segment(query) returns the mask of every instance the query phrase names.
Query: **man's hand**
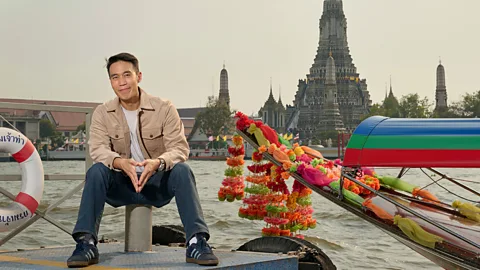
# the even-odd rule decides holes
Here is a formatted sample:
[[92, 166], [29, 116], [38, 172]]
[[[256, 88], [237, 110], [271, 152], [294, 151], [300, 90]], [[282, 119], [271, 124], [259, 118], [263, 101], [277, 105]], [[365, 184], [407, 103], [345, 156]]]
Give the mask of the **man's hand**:
[[146, 183], [153, 173], [153, 172], [157, 171], [160, 165], [160, 160], [158, 159], [147, 159], [137, 165], [139, 166], [143, 166], [144, 168], [143, 172], [140, 177], [139, 182], [139, 190], [136, 192], [141, 192], [141, 191]]
[[132, 159], [130, 159], [116, 158], [113, 163], [113, 167], [117, 169], [121, 170], [126, 174], [128, 175], [131, 180], [134, 187], [137, 193], [140, 192], [140, 187], [139, 182], [136, 171], [136, 166], [137, 166], [141, 165], [139, 163]]

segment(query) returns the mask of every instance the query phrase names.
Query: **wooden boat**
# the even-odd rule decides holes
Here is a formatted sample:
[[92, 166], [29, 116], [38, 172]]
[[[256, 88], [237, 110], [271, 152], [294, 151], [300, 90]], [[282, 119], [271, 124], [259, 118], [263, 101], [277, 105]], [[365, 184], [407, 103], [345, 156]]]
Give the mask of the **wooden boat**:
[[[476, 219], [480, 217], [480, 209], [473, 205], [479, 202], [471, 200], [470, 209], [459, 207], [460, 201], [453, 207], [452, 202], [459, 198], [454, 198], [448, 203], [437, 198], [422, 187], [418, 187], [411, 194], [394, 185], [400, 183], [409, 184], [401, 179], [407, 168], [423, 168], [442, 176], [442, 181], [449, 181], [456, 184], [463, 189], [479, 197], [480, 193], [470, 188], [437, 170], [439, 168], [480, 168], [480, 119], [397, 119], [375, 116], [365, 120], [356, 128], [347, 146], [341, 170], [340, 184], [337, 190], [327, 186], [319, 186], [313, 184], [297, 173], [292, 173], [291, 176], [315, 192], [379, 228], [397, 240], [445, 269], [480, 269], [480, 220]], [[371, 187], [358, 180], [358, 175], [367, 167], [380, 167], [399, 168], [400, 172], [398, 177], [378, 177], [384, 181], [378, 190]], [[362, 197], [367, 202], [376, 207], [369, 207], [365, 204], [348, 198], [348, 190], [344, 188], [346, 181], [351, 181], [370, 191], [370, 195]], [[255, 136], [245, 130], [237, 129], [239, 134], [256, 149], [260, 147]], [[269, 153], [264, 153], [264, 157], [278, 166], [283, 165]], [[408, 225], [412, 225], [409, 232]]]

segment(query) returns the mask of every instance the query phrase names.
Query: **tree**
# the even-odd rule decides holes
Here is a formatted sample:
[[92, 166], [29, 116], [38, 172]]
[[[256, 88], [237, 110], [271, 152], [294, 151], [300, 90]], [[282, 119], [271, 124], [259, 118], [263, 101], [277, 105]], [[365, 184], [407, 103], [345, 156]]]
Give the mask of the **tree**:
[[374, 103], [370, 109], [370, 112], [362, 117], [361, 120], [362, 121], [372, 116], [386, 116], [385, 110], [381, 104], [375, 103], [375, 105]]
[[55, 131], [54, 135], [53, 135], [50, 137], [51, 141], [51, 146], [54, 147], [58, 147], [63, 145], [65, 140], [65, 138], [61, 132]]
[[77, 126], [76, 130], [77, 134], [79, 131], [85, 131], [86, 129], [85, 124], [85, 120], [81, 125]]
[[430, 108], [432, 105], [426, 96], [421, 100], [418, 94], [409, 94], [402, 97], [399, 106], [400, 118], [427, 118], [431, 116]]
[[195, 120], [198, 124], [200, 131], [208, 136], [212, 136], [225, 135], [233, 131], [234, 127], [234, 123], [232, 117], [234, 113], [230, 109], [227, 104], [218, 100], [218, 98], [211, 96], [208, 99], [207, 105], [204, 110], [197, 114]]
[[433, 112], [431, 116], [433, 118], [458, 118], [462, 117], [462, 111], [463, 111], [459, 102], [456, 102], [447, 107], [444, 107], [436, 108]]
[[41, 119], [39, 123], [39, 127], [40, 135], [41, 138], [48, 138], [55, 135], [56, 127], [47, 119]]
[[460, 101], [457, 105], [460, 110], [459, 109], [459, 114], [463, 117], [480, 117], [480, 90], [476, 92], [471, 94], [467, 93], [467, 94], [463, 96], [463, 100]]

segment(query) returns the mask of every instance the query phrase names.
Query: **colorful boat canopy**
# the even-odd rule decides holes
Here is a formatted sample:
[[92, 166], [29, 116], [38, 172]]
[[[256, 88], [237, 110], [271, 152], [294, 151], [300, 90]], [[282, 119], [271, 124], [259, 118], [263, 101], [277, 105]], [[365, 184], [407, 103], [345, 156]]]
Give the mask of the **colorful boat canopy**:
[[480, 168], [480, 119], [475, 118], [463, 119], [434, 119], [390, 118], [378, 116], [374, 116], [365, 120], [357, 127], [349, 140], [345, 154], [343, 165], [350, 167], [366, 166], [383, 167], [408, 167], [412, 168], [427, 167], [462, 168]]

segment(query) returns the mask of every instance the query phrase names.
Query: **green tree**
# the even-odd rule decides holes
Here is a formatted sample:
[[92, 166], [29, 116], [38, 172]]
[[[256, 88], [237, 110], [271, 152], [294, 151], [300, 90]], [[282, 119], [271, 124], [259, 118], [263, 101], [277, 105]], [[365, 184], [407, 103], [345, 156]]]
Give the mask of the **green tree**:
[[463, 117], [469, 117], [473, 118], [476, 117], [480, 117], [480, 89], [479, 91], [472, 93], [468, 93], [464, 95], [462, 100], [457, 104], [456, 104], [459, 115]]
[[381, 104], [377, 103], [376, 103], [374, 104], [373, 104], [369, 111], [369, 113], [364, 115], [361, 119], [361, 121], [362, 121], [372, 116], [386, 116], [385, 110]]
[[463, 111], [459, 102], [456, 102], [447, 107], [441, 108], [436, 108], [432, 113], [431, 117], [434, 118], [458, 118], [462, 117], [462, 111]]
[[52, 136], [50, 136], [51, 144], [52, 147], [59, 147], [63, 145], [65, 140], [65, 138], [61, 132], [55, 131], [54, 135]]
[[43, 138], [48, 138], [55, 135], [56, 127], [47, 119], [41, 119], [39, 123], [39, 127], [40, 137]]
[[81, 125], [77, 126], [76, 130], [77, 134], [79, 131], [85, 131], [86, 129], [85, 124], [85, 120]]
[[234, 123], [232, 117], [234, 113], [225, 103], [220, 101], [216, 97], [210, 96], [207, 104], [204, 110], [197, 114], [195, 120], [198, 124], [200, 131], [208, 136], [212, 136], [225, 135], [233, 132], [234, 128]]
[[420, 99], [419, 94], [409, 94], [402, 97], [399, 104], [399, 110], [401, 118], [429, 118], [431, 115], [430, 107], [432, 106], [427, 97]]

